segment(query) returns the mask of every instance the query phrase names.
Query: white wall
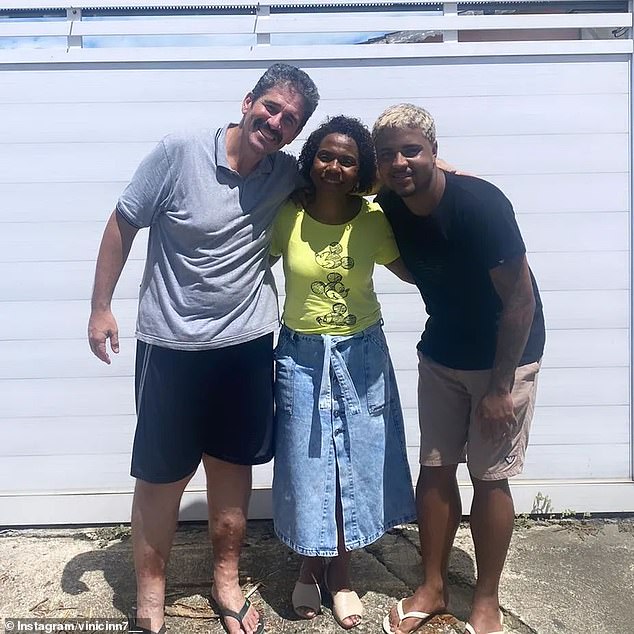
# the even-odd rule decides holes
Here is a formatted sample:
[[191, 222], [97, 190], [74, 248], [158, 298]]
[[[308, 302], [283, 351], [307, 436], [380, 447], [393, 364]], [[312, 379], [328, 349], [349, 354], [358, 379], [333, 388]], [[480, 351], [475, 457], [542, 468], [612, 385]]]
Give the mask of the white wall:
[[[104, 223], [137, 163], [162, 135], [179, 128], [239, 119], [239, 102], [269, 63], [244, 64], [128, 65], [0, 67], [0, 524], [123, 521], [129, 514], [129, 455], [134, 424], [133, 384], [134, 316], [144, 254], [144, 236], [138, 239], [117, 290], [115, 308], [122, 334], [121, 354], [109, 368], [91, 356], [85, 338], [94, 262]], [[557, 58], [374, 60], [300, 63], [318, 84], [323, 101], [293, 150], [297, 150], [310, 130], [328, 115], [350, 113], [370, 123], [387, 105], [404, 100], [422, 105], [436, 115], [441, 155], [452, 164], [497, 183], [513, 201], [542, 295], [549, 334], [530, 451], [517, 493], [519, 511], [530, 511], [537, 490], [550, 495], [555, 508], [597, 511], [634, 510], [631, 476], [630, 367], [630, 87], [628, 60], [616, 56]], [[411, 466], [416, 471], [417, 443], [415, 346], [426, 317], [418, 295], [381, 269], [376, 277], [404, 404]], [[255, 487], [269, 488], [271, 465], [256, 468]], [[185, 502], [198, 500], [203, 481], [198, 475]], [[258, 496], [253, 514], [267, 514], [267, 497]]]

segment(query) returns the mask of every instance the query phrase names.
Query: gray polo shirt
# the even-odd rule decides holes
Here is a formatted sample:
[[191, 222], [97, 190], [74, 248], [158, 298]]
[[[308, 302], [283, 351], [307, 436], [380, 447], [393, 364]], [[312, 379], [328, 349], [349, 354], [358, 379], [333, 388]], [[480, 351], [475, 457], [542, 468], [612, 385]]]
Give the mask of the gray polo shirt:
[[273, 278], [267, 263], [271, 234], [271, 225], [278, 208], [293, 190], [297, 181], [296, 160], [282, 151], [263, 158], [258, 167], [245, 178], [230, 168], [226, 158], [226, 127], [165, 137], [142, 162], [118, 201], [117, 210], [129, 223], [139, 228], [150, 227], [146, 264], [140, 291], [136, 338], [148, 343], [175, 349], [194, 350], [223, 347], [248, 341], [273, 331], [278, 321], [277, 300]]

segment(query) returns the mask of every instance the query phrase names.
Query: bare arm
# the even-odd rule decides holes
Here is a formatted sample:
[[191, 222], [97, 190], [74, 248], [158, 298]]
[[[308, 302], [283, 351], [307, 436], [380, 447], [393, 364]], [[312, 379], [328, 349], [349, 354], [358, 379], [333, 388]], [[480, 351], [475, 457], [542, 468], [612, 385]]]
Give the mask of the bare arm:
[[110, 338], [110, 345], [113, 352], [119, 353], [118, 327], [111, 310], [111, 302], [114, 291], [138, 229], [129, 223], [115, 210], [111, 215], [106, 225], [100, 246], [96, 267], [95, 277], [91, 305], [91, 313], [88, 325], [88, 337], [91, 350], [98, 358], [109, 365], [111, 361], [106, 348], [106, 340]]
[[457, 169], [452, 165], [448, 163], [444, 160], [440, 158], [437, 158], [436, 163], [438, 167], [444, 171], [452, 173], [457, 173]]
[[412, 275], [405, 265], [402, 259], [400, 257], [390, 263], [385, 265], [389, 270], [402, 280], [415, 285], [415, 281]]
[[437, 166], [441, 169], [446, 172], [453, 173], [458, 175], [467, 176], [474, 176], [474, 174], [457, 168], [440, 158], [438, 158], [436, 162]]
[[511, 392], [515, 372], [528, 338], [535, 310], [535, 302], [526, 255], [523, 255], [490, 270], [490, 277], [503, 306], [499, 322], [494, 363], [488, 389], [476, 408], [476, 416], [483, 427], [485, 435], [491, 438], [501, 437], [509, 435], [515, 422]]

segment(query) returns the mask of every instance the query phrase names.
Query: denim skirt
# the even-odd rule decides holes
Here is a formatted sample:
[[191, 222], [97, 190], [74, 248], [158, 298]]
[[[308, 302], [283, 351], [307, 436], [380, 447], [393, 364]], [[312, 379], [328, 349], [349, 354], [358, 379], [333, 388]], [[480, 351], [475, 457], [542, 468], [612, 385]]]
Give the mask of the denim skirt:
[[343, 535], [346, 551], [360, 548], [379, 539], [390, 527], [415, 519], [415, 506], [410, 472], [407, 460], [402, 412], [393, 369], [381, 324], [378, 323], [357, 334], [346, 336], [301, 334], [283, 326], [276, 349], [276, 431], [273, 494], [274, 527], [279, 538], [298, 553], [309, 556], [336, 557], [338, 540], [335, 512], [338, 494], [341, 503], [343, 522]]

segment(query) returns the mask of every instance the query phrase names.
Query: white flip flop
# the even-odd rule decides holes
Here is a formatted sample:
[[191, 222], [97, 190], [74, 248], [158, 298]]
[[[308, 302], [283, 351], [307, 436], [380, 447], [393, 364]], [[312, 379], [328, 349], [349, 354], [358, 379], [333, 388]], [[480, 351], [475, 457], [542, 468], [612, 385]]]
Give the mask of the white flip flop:
[[[465, 630], [464, 634], [477, 634], [474, 629], [472, 625], [466, 621], [465, 626]], [[505, 634], [503, 629], [498, 631], [486, 633], [489, 634]], [[500, 619], [500, 623], [503, 627], [503, 614], [500, 610], [499, 615]]]
[[[397, 602], [396, 606], [399, 622], [397, 626], [398, 629], [405, 618], [416, 618], [421, 620], [421, 622], [415, 630], [411, 630], [414, 632], [419, 629], [435, 615], [419, 611], [413, 611], [405, 613], [403, 609], [403, 598]], [[387, 634], [393, 634], [395, 630], [391, 629], [390, 625], [389, 612], [383, 620], [383, 631]]]

